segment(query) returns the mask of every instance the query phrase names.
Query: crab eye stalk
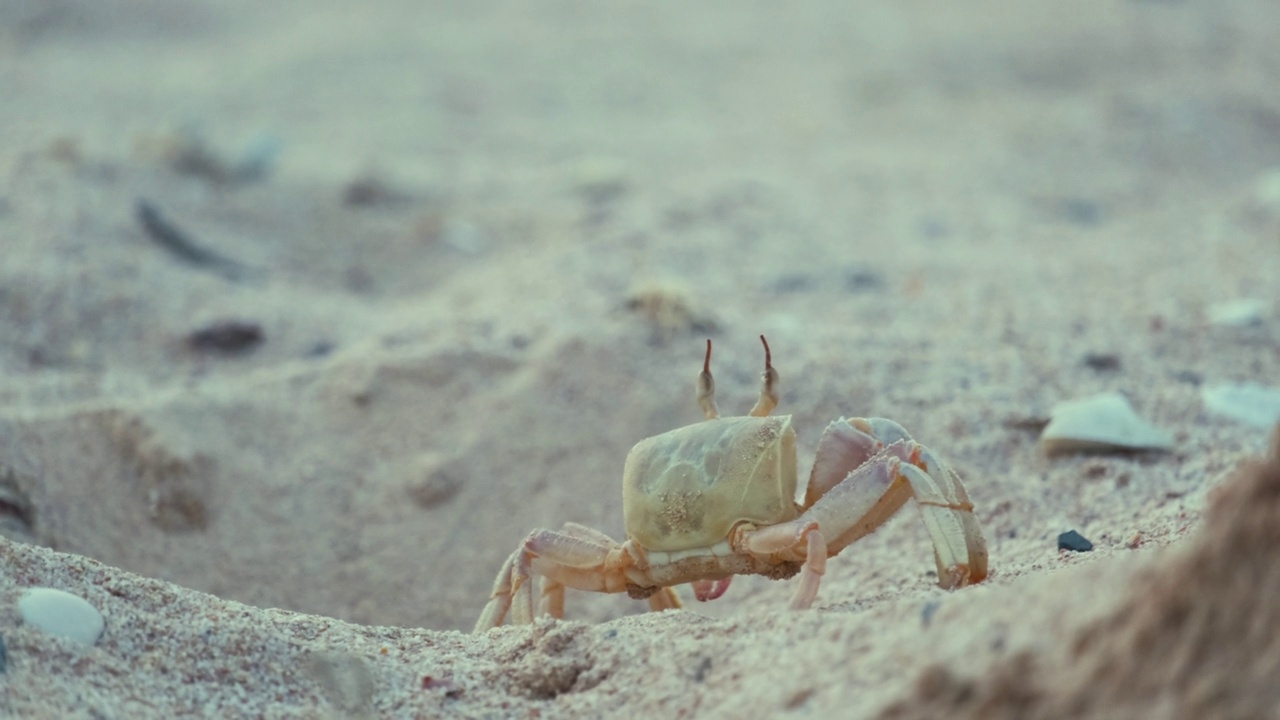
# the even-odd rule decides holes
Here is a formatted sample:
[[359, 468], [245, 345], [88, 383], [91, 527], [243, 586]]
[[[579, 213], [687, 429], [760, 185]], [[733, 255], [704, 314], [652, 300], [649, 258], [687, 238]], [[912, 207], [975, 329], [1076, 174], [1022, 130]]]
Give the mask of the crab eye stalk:
[[699, 376], [697, 386], [697, 400], [707, 420], [719, 418], [718, 410], [714, 397], [715, 387], [709, 364], [710, 362], [712, 343], [708, 337], [703, 369]]
[[765, 350], [765, 369], [761, 376], [762, 380], [760, 398], [749, 414], [755, 416], [766, 416], [777, 406], [779, 399], [778, 387], [779, 381], [779, 375], [772, 365], [770, 348], [764, 335], [759, 335]]

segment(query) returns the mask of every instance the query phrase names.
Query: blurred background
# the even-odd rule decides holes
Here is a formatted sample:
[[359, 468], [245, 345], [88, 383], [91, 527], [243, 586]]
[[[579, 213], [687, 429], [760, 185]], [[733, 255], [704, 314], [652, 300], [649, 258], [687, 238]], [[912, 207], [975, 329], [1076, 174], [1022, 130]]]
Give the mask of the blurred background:
[[[500, 563], [530, 529], [575, 520], [621, 537], [621, 462], [636, 440], [700, 419], [692, 391], [707, 336], [713, 338], [722, 411], [744, 413], [754, 400], [764, 332], [783, 378], [783, 412], [796, 413], [804, 469], [824, 423], [841, 415], [892, 416], [958, 467], [979, 507], [998, 573], [1033, 570], [1064, 524], [1119, 543], [1137, 531], [1163, 543], [1197, 517], [1204, 481], [1265, 440], [1204, 416], [1196, 392], [1204, 380], [1266, 381], [1280, 370], [1273, 316], [1280, 282], [1280, 5], [1260, 1], [904, 2], [329, 2], [0, 0], [0, 528], [7, 534], [241, 601], [372, 623], [466, 629], [480, 610]], [[1175, 465], [1127, 457], [1047, 463], [1030, 431], [1060, 399], [1117, 388], [1176, 434]], [[831, 567], [827, 601], [931, 583], [929, 542], [914, 518], [896, 521]], [[781, 602], [790, 589], [744, 578], [710, 613]], [[570, 614], [595, 620], [641, 609], [642, 602], [573, 595]], [[1211, 321], [1210, 308], [1244, 299], [1249, 317], [1227, 329]]]

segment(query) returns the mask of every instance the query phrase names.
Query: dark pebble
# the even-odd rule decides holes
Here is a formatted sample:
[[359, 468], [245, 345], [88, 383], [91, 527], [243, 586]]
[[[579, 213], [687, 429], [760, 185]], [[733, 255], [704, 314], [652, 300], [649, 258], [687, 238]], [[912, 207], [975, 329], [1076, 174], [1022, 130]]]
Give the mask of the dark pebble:
[[343, 204], [352, 207], [367, 207], [396, 204], [407, 200], [407, 196], [392, 188], [379, 178], [370, 176], [363, 176], [350, 182], [343, 190]]
[[922, 621], [925, 628], [929, 627], [936, 612], [940, 607], [941, 603], [935, 600], [925, 602], [922, 608]]
[[0, 674], [4, 674], [6, 671], [7, 656], [2, 634], [0, 636]]
[[319, 358], [327, 356], [332, 353], [336, 346], [331, 342], [324, 339], [313, 344], [306, 353], [306, 356], [312, 358]]
[[1077, 552], [1087, 552], [1093, 550], [1093, 544], [1081, 535], [1075, 529], [1058, 535], [1058, 546], [1059, 550], [1067, 550]]
[[693, 674], [694, 681], [700, 683], [704, 681], [712, 667], [712, 658], [708, 656], [704, 656], [700, 661]]
[[869, 292], [882, 288], [884, 284], [884, 278], [883, 274], [875, 270], [868, 268], [854, 267], [845, 272], [845, 291], [852, 293]]
[[223, 321], [208, 326], [190, 333], [186, 339], [188, 346], [194, 350], [204, 352], [215, 352], [225, 354], [238, 354], [252, 349], [263, 341], [264, 335], [261, 326], [256, 323], [237, 321]]
[[773, 284], [773, 290], [777, 293], [794, 293], [807, 291], [813, 289], [815, 283], [814, 278], [810, 275], [800, 273], [783, 275], [777, 278]]
[[1203, 376], [1199, 373], [1189, 370], [1181, 370], [1173, 374], [1174, 379], [1191, 385], [1198, 386], [1202, 384], [1203, 380]]
[[1065, 219], [1073, 224], [1084, 227], [1092, 227], [1101, 224], [1105, 218], [1105, 210], [1102, 204], [1086, 198], [1066, 198], [1061, 205], [1061, 211]]
[[1111, 353], [1087, 353], [1083, 358], [1083, 363], [1088, 367], [1094, 370], [1101, 371], [1112, 371], [1119, 370], [1121, 366], [1121, 360], [1119, 356]]

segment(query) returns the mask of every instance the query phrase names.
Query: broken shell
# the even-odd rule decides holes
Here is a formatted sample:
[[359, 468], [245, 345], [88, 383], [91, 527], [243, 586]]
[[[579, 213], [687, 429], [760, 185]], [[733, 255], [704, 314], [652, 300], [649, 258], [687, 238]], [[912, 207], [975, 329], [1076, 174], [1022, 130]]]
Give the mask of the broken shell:
[[1041, 434], [1040, 445], [1047, 454], [1082, 451], [1089, 452], [1101, 452], [1123, 450], [1169, 450], [1174, 442], [1168, 432], [1149, 423], [1138, 416], [1125, 397], [1117, 393], [1104, 393], [1087, 398], [1060, 403], [1053, 408], [1050, 421]]
[[1202, 400], [1207, 410], [1257, 427], [1268, 428], [1280, 423], [1280, 388], [1266, 386], [1254, 383], [1223, 383], [1206, 386], [1202, 389]]

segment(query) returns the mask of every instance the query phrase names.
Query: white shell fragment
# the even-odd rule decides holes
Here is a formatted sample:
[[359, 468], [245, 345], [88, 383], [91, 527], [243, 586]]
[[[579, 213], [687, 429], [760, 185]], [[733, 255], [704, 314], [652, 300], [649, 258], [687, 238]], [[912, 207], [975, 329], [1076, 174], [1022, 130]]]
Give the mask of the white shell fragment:
[[1266, 308], [1264, 302], [1258, 299], [1247, 298], [1213, 304], [1207, 308], [1207, 313], [1210, 324], [1227, 327], [1244, 327], [1261, 324], [1264, 318]]
[[1084, 451], [1100, 452], [1122, 450], [1169, 450], [1173, 444], [1172, 436], [1168, 432], [1149, 423], [1138, 416], [1125, 397], [1117, 393], [1105, 393], [1086, 398], [1060, 403], [1053, 408], [1050, 421], [1041, 434], [1040, 445], [1047, 454]]
[[1202, 400], [1207, 410], [1261, 428], [1270, 428], [1280, 422], [1280, 388], [1251, 383], [1224, 383], [1205, 386], [1202, 390]]
[[104, 618], [95, 607], [79, 596], [58, 589], [37, 587], [27, 590], [18, 601], [18, 608], [24, 622], [49, 634], [65, 638], [82, 644], [91, 646], [97, 642], [104, 629]]

